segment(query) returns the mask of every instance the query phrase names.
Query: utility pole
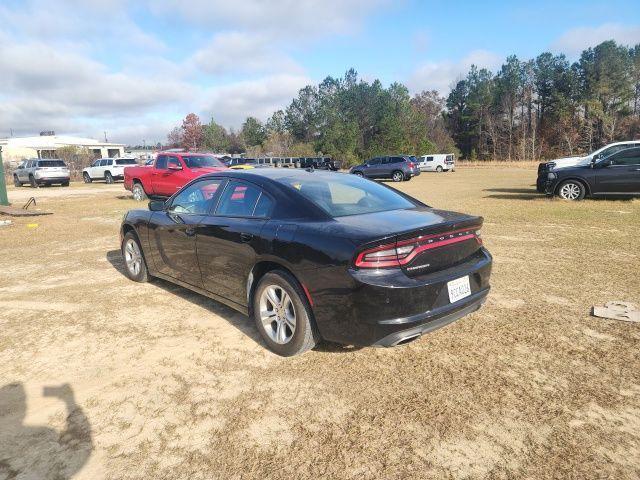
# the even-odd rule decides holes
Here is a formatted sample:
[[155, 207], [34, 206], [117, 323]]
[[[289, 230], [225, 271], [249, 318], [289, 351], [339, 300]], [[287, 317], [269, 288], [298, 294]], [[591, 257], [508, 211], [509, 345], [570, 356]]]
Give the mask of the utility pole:
[[7, 206], [9, 205], [6, 186], [4, 171], [4, 166], [2, 158], [2, 148], [0, 145], [0, 205]]
[[103, 132], [104, 134], [105, 143], [108, 143], [107, 136], [107, 135], [106, 131]]

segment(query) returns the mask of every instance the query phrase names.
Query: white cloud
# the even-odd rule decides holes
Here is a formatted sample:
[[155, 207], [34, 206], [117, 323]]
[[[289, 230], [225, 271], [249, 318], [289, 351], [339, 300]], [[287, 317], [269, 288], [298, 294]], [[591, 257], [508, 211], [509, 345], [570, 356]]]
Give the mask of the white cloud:
[[202, 71], [211, 74], [224, 74], [230, 72], [263, 72], [267, 71], [288, 72], [300, 72], [301, 68], [289, 57], [281, 51], [283, 47], [277, 48], [274, 44], [274, 40], [267, 35], [247, 32], [239, 32], [226, 32], [215, 35], [209, 44], [195, 53], [189, 61]]
[[457, 81], [466, 75], [472, 65], [476, 65], [479, 68], [495, 69], [500, 66], [503, 59], [495, 53], [483, 50], [475, 50], [457, 62], [446, 61], [425, 63], [416, 69], [407, 81], [407, 85], [411, 92], [416, 93], [425, 90], [436, 90], [442, 94], [446, 94]]
[[613, 39], [620, 44], [631, 46], [640, 43], [640, 25], [631, 26], [614, 23], [607, 23], [596, 27], [580, 27], [569, 30], [554, 42], [550, 48], [559, 53], [564, 53], [568, 55], [578, 55], [585, 49], [595, 46], [604, 41]]
[[156, 13], [169, 14], [176, 12], [189, 22], [219, 29], [227, 29], [230, 25], [234, 28], [246, 28], [252, 31], [269, 31], [287, 37], [302, 33], [298, 41], [311, 37], [320, 37], [330, 33], [348, 33], [359, 27], [361, 21], [379, 6], [390, 2], [386, 0], [249, 0], [231, 2], [227, 0], [193, 0], [186, 2], [182, 0], [156, 0], [149, 5]]
[[285, 107], [297, 93], [299, 89], [312, 82], [309, 78], [301, 75], [280, 74], [269, 76], [255, 80], [242, 81], [213, 88], [206, 92], [200, 109], [203, 113], [202, 118], [203, 122], [207, 121], [212, 117], [219, 123], [235, 127], [239, 127], [244, 119], [250, 115], [265, 120], [276, 110]]

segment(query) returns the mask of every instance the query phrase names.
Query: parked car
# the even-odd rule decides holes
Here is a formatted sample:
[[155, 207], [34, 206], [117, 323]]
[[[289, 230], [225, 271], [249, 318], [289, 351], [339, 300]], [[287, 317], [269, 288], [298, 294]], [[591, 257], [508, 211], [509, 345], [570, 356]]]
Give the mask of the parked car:
[[561, 199], [572, 200], [580, 200], [587, 196], [597, 196], [622, 195], [627, 196], [640, 195], [640, 147], [634, 147], [618, 151], [604, 158], [594, 158], [589, 165], [581, 165], [553, 170], [547, 173], [547, 178], [544, 185], [546, 195], [558, 195]]
[[20, 187], [27, 183], [32, 187], [37, 187], [40, 185], [46, 185], [59, 184], [62, 186], [69, 186], [70, 178], [70, 171], [64, 161], [56, 159], [30, 159], [22, 161], [13, 173], [13, 179], [15, 187]]
[[624, 149], [640, 146], [640, 140], [634, 141], [618, 142], [609, 144], [585, 156], [577, 156], [558, 159], [547, 162], [543, 162], [538, 165], [538, 174], [536, 184], [538, 192], [543, 193], [545, 190], [545, 185], [547, 178], [547, 172], [562, 168], [578, 166], [589, 166], [592, 160], [604, 158]]
[[172, 195], [190, 181], [206, 173], [217, 172], [228, 169], [225, 165], [213, 155], [198, 153], [172, 152], [159, 152], [153, 166], [133, 166], [124, 168], [124, 187], [132, 192], [134, 199], [141, 201], [150, 196], [168, 197]]
[[411, 160], [409, 156], [386, 156], [382, 157], [376, 157], [368, 160], [364, 163], [351, 168], [350, 173], [363, 177], [378, 179], [389, 178], [396, 182], [407, 181], [420, 174], [420, 170], [417, 164]]
[[148, 210], [131, 210], [124, 217], [119, 237], [128, 277], [135, 281], [147, 281], [152, 275], [173, 282], [226, 304], [252, 317], [267, 346], [278, 355], [295, 355], [310, 349], [321, 339], [352, 345], [392, 346], [406, 343], [480, 308], [488, 293], [492, 258], [480, 240], [481, 217], [434, 209], [388, 186], [351, 175], [314, 170], [264, 169], [260, 170], [216, 172], [197, 178], [166, 201], [150, 201]]
[[441, 172], [450, 170], [455, 171], [455, 156], [452, 154], [433, 154], [431, 155], [426, 155], [419, 157], [418, 165], [421, 171], [432, 171]]
[[83, 179], [85, 183], [90, 183], [96, 180], [103, 180], [109, 184], [113, 183], [117, 180], [124, 180], [124, 167], [139, 165], [135, 158], [131, 157], [132, 158], [115, 158], [97, 159], [88, 167], [83, 170]]
[[318, 159], [316, 166], [316, 168], [333, 171], [338, 171], [341, 167], [341, 161], [332, 159], [328, 157]]

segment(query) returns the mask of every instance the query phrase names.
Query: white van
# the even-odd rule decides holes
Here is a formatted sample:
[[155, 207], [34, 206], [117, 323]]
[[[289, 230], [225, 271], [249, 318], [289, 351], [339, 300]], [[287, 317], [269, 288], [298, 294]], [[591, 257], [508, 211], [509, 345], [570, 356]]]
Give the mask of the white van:
[[455, 165], [454, 154], [433, 154], [431, 155], [425, 155], [418, 158], [418, 164], [421, 171], [434, 171], [438, 172], [447, 171], [455, 171]]

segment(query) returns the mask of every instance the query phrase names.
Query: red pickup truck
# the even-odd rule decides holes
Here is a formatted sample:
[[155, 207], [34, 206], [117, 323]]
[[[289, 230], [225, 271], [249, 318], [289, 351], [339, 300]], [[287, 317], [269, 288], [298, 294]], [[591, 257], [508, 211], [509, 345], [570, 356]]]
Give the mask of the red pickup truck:
[[153, 164], [148, 166], [125, 167], [124, 172], [124, 187], [132, 192], [135, 200], [141, 201], [150, 196], [169, 197], [190, 181], [204, 174], [228, 169], [226, 165], [211, 154], [192, 153], [159, 152]]

